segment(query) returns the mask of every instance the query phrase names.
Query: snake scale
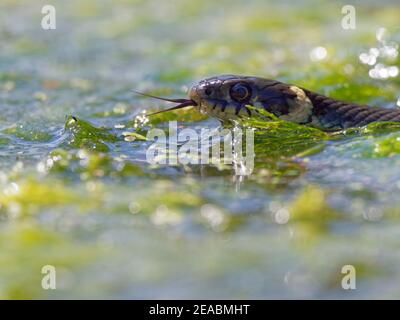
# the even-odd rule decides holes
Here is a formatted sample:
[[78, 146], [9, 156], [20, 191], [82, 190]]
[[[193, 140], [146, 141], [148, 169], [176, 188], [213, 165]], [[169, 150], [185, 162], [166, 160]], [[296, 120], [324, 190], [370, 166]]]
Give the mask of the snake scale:
[[[202, 113], [219, 119], [223, 121], [229, 121], [237, 118], [250, 117], [261, 108], [284, 120], [319, 128], [326, 131], [331, 131], [345, 129], [351, 127], [361, 127], [372, 122], [391, 121], [395, 122], [400, 121], [400, 109], [396, 108], [391, 109], [374, 107], [341, 101], [296, 86], [273, 80], [250, 76], [222, 75], [205, 79], [192, 86], [189, 91], [189, 99], [169, 99], [151, 96], [156, 98], [180, 104], [169, 109], [157, 112], [158, 113], [190, 106], [194, 106]], [[255, 108], [247, 108], [251, 105]]]

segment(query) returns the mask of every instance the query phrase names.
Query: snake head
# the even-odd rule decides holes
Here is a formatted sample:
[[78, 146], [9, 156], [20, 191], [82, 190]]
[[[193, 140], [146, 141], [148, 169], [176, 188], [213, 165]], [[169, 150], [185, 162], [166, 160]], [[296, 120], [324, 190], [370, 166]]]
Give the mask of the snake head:
[[[306, 94], [304, 90], [278, 81], [255, 77], [228, 75], [223, 75], [205, 79], [192, 86], [189, 91], [189, 99], [175, 98], [165, 98], [139, 92], [132, 90], [136, 93], [161, 100], [176, 103], [178, 104], [173, 107], [150, 114], [151, 115], [188, 107], [195, 107], [202, 113], [219, 119], [223, 121], [229, 121], [238, 118], [251, 117], [253, 112], [257, 112], [259, 108], [267, 111], [284, 120], [299, 123], [309, 123], [311, 120], [313, 106]], [[256, 110], [247, 107], [252, 105]]]
[[261, 108], [269, 112], [282, 119], [299, 123], [307, 122], [311, 113], [312, 105], [302, 89], [273, 80], [255, 77], [228, 75], [224, 75], [205, 79], [192, 86], [189, 92], [190, 99], [195, 102], [196, 106], [200, 112], [219, 119], [223, 121], [230, 120], [241, 117], [250, 117], [254, 111], [248, 108], [249, 104], [257, 109]]
[[252, 105], [257, 93], [254, 81], [252, 81], [243, 77], [225, 75], [202, 80], [189, 89], [189, 96], [191, 100], [195, 101], [198, 109], [201, 113], [224, 120], [226, 120], [240, 116], [251, 116], [251, 113], [245, 105]]

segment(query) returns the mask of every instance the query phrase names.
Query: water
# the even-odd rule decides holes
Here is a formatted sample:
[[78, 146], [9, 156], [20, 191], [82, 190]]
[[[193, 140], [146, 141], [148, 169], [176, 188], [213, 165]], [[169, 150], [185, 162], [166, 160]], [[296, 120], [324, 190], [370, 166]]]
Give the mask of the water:
[[[302, 1], [295, 5], [284, 2], [252, 1], [245, 5], [239, 1], [56, 1], [57, 30], [41, 30], [41, 3], [33, 1], [3, 1], [0, 5], [0, 187], [0, 244], [0, 298], [393, 298], [399, 298], [399, 221], [400, 135], [397, 128], [371, 128], [334, 137], [281, 124], [268, 126], [256, 134], [255, 170], [250, 177], [237, 178], [231, 165], [223, 169], [208, 165], [149, 166], [144, 157], [151, 142], [127, 138], [127, 131], [145, 135], [150, 128], [168, 128], [168, 120], [177, 120], [180, 128], [219, 128], [220, 123], [189, 110], [159, 116], [143, 124], [142, 110], [166, 108], [164, 103], [135, 96], [129, 90], [133, 88], [169, 96], [183, 96], [190, 84], [208, 76], [229, 73], [257, 75], [293, 83], [340, 99], [394, 108], [399, 97], [400, 79], [392, 67], [400, 66], [398, 55], [385, 54], [398, 50], [400, 6], [394, 1], [388, 1], [377, 7], [371, 2], [356, 3], [357, 25], [356, 30], [342, 30], [341, 25], [341, 3]], [[57, 290], [43, 290], [41, 285], [43, 265], [54, 265], [57, 271]], [[346, 264], [356, 268], [357, 290], [342, 290], [342, 270]]]

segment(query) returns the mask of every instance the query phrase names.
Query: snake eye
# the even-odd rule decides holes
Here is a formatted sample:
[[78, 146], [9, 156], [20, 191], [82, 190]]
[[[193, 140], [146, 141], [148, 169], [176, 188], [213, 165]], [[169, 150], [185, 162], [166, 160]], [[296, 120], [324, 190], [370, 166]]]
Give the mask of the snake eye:
[[236, 83], [238, 84], [233, 85], [230, 90], [230, 94], [231, 98], [239, 102], [243, 102], [247, 100], [251, 97], [251, 88], [246, 84], [240, 83]]
[[210, 94], [211, 96], [212, 90], [211, 88], [206, 88], [204, 92], [205, 92], [205, 94], [209, 96]]

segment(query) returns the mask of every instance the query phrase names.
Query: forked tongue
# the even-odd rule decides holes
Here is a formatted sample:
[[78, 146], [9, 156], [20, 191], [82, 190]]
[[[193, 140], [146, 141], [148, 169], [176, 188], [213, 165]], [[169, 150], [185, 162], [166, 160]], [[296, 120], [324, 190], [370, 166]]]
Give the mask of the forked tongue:
[[140, 92], [134, 90], [130, 90], [133, 92], [137, 94], [149, 97], [156, 99], [165, 101], [169, 102], [178, 103], [176, 106], [149, 114], [147, 115], [150, 116], [166, 112], [191, 106], [197, 106], [197, 104], [194, 100], [188, 99], [172, 99], [160, 97]]

